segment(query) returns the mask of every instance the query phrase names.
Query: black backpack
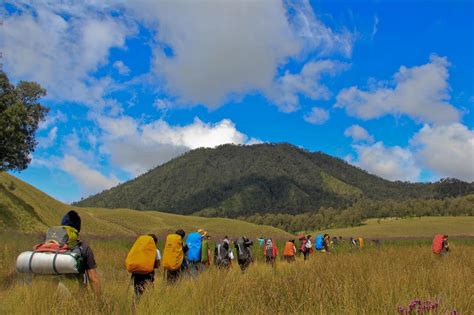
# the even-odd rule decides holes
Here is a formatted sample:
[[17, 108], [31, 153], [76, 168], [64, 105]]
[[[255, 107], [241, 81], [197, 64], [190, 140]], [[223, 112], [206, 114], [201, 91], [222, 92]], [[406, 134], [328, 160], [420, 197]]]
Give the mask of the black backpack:
[[250, 254], [249, 250], [245, 244], [245, 240], [243, 238], [239, 238], [235, 244], [238, 254], [238, 259], [241, 260], [246, 260], [250, 259]]
[[274, 257], [273, 250], [273, 243], [271, 239], [268, 239], [265, 244], [265, 256], [268, 257]]
[[221, 242], [217, 244], [215, 251], [215, 261], [217, 265], [227, 265], [230, 263], [229, 252], [229, 245], [225, 242]]

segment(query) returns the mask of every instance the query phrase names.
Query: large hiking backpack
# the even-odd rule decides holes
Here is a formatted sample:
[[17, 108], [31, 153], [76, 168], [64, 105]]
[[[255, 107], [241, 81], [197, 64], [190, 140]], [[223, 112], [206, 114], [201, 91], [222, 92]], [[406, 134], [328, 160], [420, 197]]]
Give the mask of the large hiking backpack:
[[275, 257], [274, 244], [272, 240], [270, 239], [268, 239], [265, 244], [264, 251], [265, 249], [265, 257]]
[[125, 265], [128, 272], [135, 274], [147, 274], [153, 272], [157, 253], [155, 241], [153, 239], [150, 235], [143, 235], [139, 236], [133, 245], [128, 254], [125, 261]]
[[186, 243], [188, 247], [188, 253], [187, 251], [188, 260], [191, 262], [200, 262], [201, 260], [201, 254], [202, 240], [201, 234], [197, 232], [194, 232], [189, 234], [186, 240]]
[[287, 243], [286, 241], [283, 251], [283, 255], [287, 257], [290, 257], [295, 255], [294, 250], [294, 243], [288, 241]]
[[208, 253], [209, 247], [209, 243], [207, 240], [203, 240], [201, 246], [201, 262], [204, 263], [208, 263], [210, 262], [209, 257], [209, 251]]
[[45, 241], [35, 246], [33, 251], [27, 251], [22, 253], [17, 257], [16, 266], [17, 271], [21, 273], [48, 274], [77, 274], [83, 272], [83, 261], [81, 244], [79, 240], [79, 233], [75, 228], [68, 226], [54, 226], [49, 229], [46, 234]]
[[323, 250], [324, 248], [324, 239], [323, 234], [322, 236], [321, 234], [317, 236], [315, 242], [315, 249], [318, 250]]
[[173, 271], [178, 270], [181, 266], [184, 258], [183, 249], [183, 241], [181, 236], [177, 234], [171, 234], [167, 236], [163, 256], [163, 267], [169, 271]]
[[365, 244], [364, 241], [364, 239], [360, 237], [359, 240], [359, 245], [360, 249], [363, 249]]
[[246, 260], [250, 259], [250, 253], [246, 245], [245, 246], [245, 242], [244, 238], [240, 237], [235, 244], [237, 249], [238, 259], [242, 261], [242, 260]]
[[444, 235], [442, 234], [438, 234], [434, 236], [432, 247], [433, 253], [438, 254], [438, 255], [441, 254], [443, 247], [443, 243]]
[[228, 244], [224, 242], [221, 242], [216, 245], [215, 254], [215, 261], [218, 266], [226, 266], [230, 263], [229, 252], [230, 248]]

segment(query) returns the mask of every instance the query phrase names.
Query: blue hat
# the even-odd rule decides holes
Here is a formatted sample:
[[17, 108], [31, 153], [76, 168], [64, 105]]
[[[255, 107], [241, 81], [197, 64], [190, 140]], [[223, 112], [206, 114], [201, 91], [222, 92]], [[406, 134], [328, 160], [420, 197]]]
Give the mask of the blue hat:
[[75, 228], [79, 233], [81, 229], [81, 219], [77, 212], [73, 210], [72, 210], [67, 213], [64, 216], [61, 221], [61, 225], [68, 226]]

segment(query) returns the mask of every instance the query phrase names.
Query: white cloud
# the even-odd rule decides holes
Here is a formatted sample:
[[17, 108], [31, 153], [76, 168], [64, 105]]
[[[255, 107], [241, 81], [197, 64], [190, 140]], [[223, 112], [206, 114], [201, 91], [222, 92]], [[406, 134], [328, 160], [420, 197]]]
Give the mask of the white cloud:
[[373, 39], [376, 34], [377, 34], [378, 30], [379, 19], [377, 15], [374, 18], [374, 23], [371, 35], [371, 39]]
[[425, 166], [441, 177], [453, 177], [470, 182], [474, 182], [474, 131], [459, 123], [448, 125], [431, 127], [426, 125], [412, 138], [411, 144], [418, 147], [417, 156]]
[[309, 123], [313, 124], [318, 125], [324, 124], [329, 118], [329, 113], [327, 110], [317, 107], [313, 107], [311, 111], [311, 112], [304, 116], [304, 120]]
[[[447, 58], [433, 55], [430, 58], [430, 62], [424, 65], [409, 68], [402, 66], [394, 77], [394, 87], [378, 87], [370, 91], [363, 91], [354, 86], [343, 90], [338, 94], [337, 98], [336, 107], [345, 108], [349, 115], [361, 118], [366, 120], [380, 117], [387, 114], [400, 115], [407, 115], [417, 121], [438, 124], [457, 122], [460, 118], [460, 112], [448, 102], [449, 98], [448, 69], [449, 64]], [[379, 85], [384, 84], [379, 82]]]
[[119, 60], [113, 63], [113, 67], [117, 70], [119, 74], [124, 75], [128, 75], [130, 73], [130, 69], [125, 65], [123, 61]]
[[351, 137], [354, 142], [366, 141], [370, 143], [372, 143], [374, 140], [373, 136], [368, 133], [368, 131], [359, 125], [356, 124], [349, 127], [344, 131], [344, 135], [347, 137]]
[[44, 121], [40, 122], [39, 127], [39, 131], [48, 129], [53, 126], [55, 126], [60, 123], [63, 123], [67, 121], [67, 117], [64, 113], [60, 111], [57, 111], [53, 113], [49, 112]]
[[254, 143], [258, 140], [250, 139], [236, 129], [235, 125], [232, 121], [225, 119], [214, 124], [206, 123], [196, 118], [192, 124], [181, 126], [172, 126], [161, 119], [150, 123], [140, 123], [129, 117], [124, 116], [117, 118], [106, 118], [102, 117], [97, 120], [104, 133], [101, 139], [101, 152], [110, 156], [111, 163], [133, 175], [138, 175], [187, 151], [201, 147], [213, 147], [228, 143], [241, 144]]
[[376, 142], [375, 144], [357, 145], [353, 146], [357, 154], [357, 160], [353, 160], [352, 163], [366, 170], [370, 173], [375, 174], [383, 178], [390, 180], [400, 180], [413, 182], [418, 181], [421, 173], [421, 169], [416, 164], [415, 158], [413, 154], [410, 150], [399, 147], [400, 146], [387, 147], [381, 142]]
[[57, 133], [58, 129], [57, 127], [53, 127], [48, 133], [49, 134], [45, 137], [39, 137], [38, 140], [38, 148], [46, 148], [51, 147], [54, 143], [57, 137]]
[[323, 75], [333, 75], [345, 69], [347, 65], [329, 60], [307, 62], [298, 74], [292, 74], [288, 71], [275, 82], [265, 93], [279, 108], [282, 112], [292, 112], [298, 110], [300, 106], [299, 96], [303, 95], [307, 98], [313, 100], [327, 100], [331, 95], [330, 91], [325, 85], [320, 83], [321, 79]]
[[107, 14], [107, 10], [98, 14], [98, 7], [74, 5], [66, 2], [62, 3], [34, 2], [27, 4], [13, 3], [19, 11], [5, 17], [2, 27], [1, 43], [5, 70], [15, 79], [35, 80], [48, 90], [48, 97], [58, 101], [71, 101], [85, 104], [91, 106], [103, 106], [105, 96], [114, 83], [111, 78], [105, 76], [98, 78], [93, 76], [100, 66], [108, 63], [109, 50], [113, 47], [124, 47], [126, 36], [133, 32], [133, 28], [120, 19]]
[[[311, 52], [317, 51], [319, 55], [340, 50], [345, 55], [349, 55], [352, 48], [353, 38], [350, 32], [338, 33], [334, 32], [319, 21], [307, 1], [289, 2], [265, 0], [261, 1], [207, 1], [196, 3], [181, 1], [170, 2], [160, 1], [135, 1], [129, 3], [128, 9], [157, 30], [156, 37], [159, 44], [154, 48], [154, 71], [166, 84], [168, 90], [183, 104], [203, 104], [214, 109], [230, 98], [237, 98], [251, 92], [262, 91], [273, 101], [278, 100], [278, 96], [286, 93], [274, 91], [279, 87], [277, 75], [279, 68], [287, 63], [290, 58], [298, 58]], [[281, 109], [288, 111], [294, 110], [293, 104], [278, 104]], [[171, 48], [172, 54], [166, 54], [162, 51], [164, 46]], [[305, 94], [308, 90], [291, 92]]]
[[108, 177], [104, 176], [98, 171], [90, 168], [90, 167], [73, 156], [69, 155], [65, 155], [63, 159], [60, 162], [60, 168], [71, 175], [77, 180], [83, 189], [85, 194], [92, 194], [112, 187], [118, 184], [119, 180], [115, 176]]

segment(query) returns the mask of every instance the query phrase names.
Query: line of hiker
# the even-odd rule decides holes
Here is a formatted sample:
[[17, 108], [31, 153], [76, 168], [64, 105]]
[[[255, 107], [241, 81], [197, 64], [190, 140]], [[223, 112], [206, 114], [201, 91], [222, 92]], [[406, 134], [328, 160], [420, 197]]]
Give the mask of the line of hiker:
[[[245, 236], [241, 236], [233, 242], [226, 236], [216, 244], [213, 256], [208, 231], [200, 229], [187, 235], [183, 229], [179, 229], [174, 233], [170, 234], [166, 237], [163, 254], [157, 249], [158, 238], [153, 234], [142, 235], [137, 238], [130, 250], [125, 260], [125, 266], [131, 277], [137, 302], [147, 286], [152, 286], [155, 278], [155, 270], [161, 266], [165, 269], [164, 276], [169, 284], [173, 284], [185, 273], [194, 277], [214, 264], [218, 269], [232, 269], [235, 258], [231, 247], [232, 243], [237, 254], [237, 261], [242, 273], [246, 270], [254, 260], [251, 249], [253, 242]], [[78, 236], [81, 229], [81, 219], [76, 211], [71, 210], [62, 217], [60, 226], [51, 227], [47, 232], [44, 242], [35, 246], [32, 251], [23, 252], [18, 256], [16, 266], [18, 272], [26, 274], [28, 283], [30, 275], [53, 275], [60, 285], [63, 279], [76, 279], [83, 289], [88, 283], [99, 296], [101, 289], [94, 253], [87, 243]], [[302, 254], [306, 262], [313, 252], [312, 236], [301, 234], [299, 238], [299, 249], [298, 253], [294, 238], [284, 244], [282, 259], [290, 263], [296, 261], [296, 255]], [[278, 247], [274, 239], [259, 237], [258, 244], [262, 251], [265, 263], [274, 267], [279, 253]], [[330, 253], [333, 246], [344, 243], [342, 237], [331, 239], [328, 234], [320, 234], [314, 238], [314, 250], [318, 253]], [[433, 240], [432, 250], [436, 255], [445, 256], [449, 250], [448, 236], [443, 234], [437, 234]], [[355, 239], [351, 237], [349, 241], [351, 246], [364, 248], [364, 238]], [[381, 243], [377, 240], [373, 240], [375, 246]]]

